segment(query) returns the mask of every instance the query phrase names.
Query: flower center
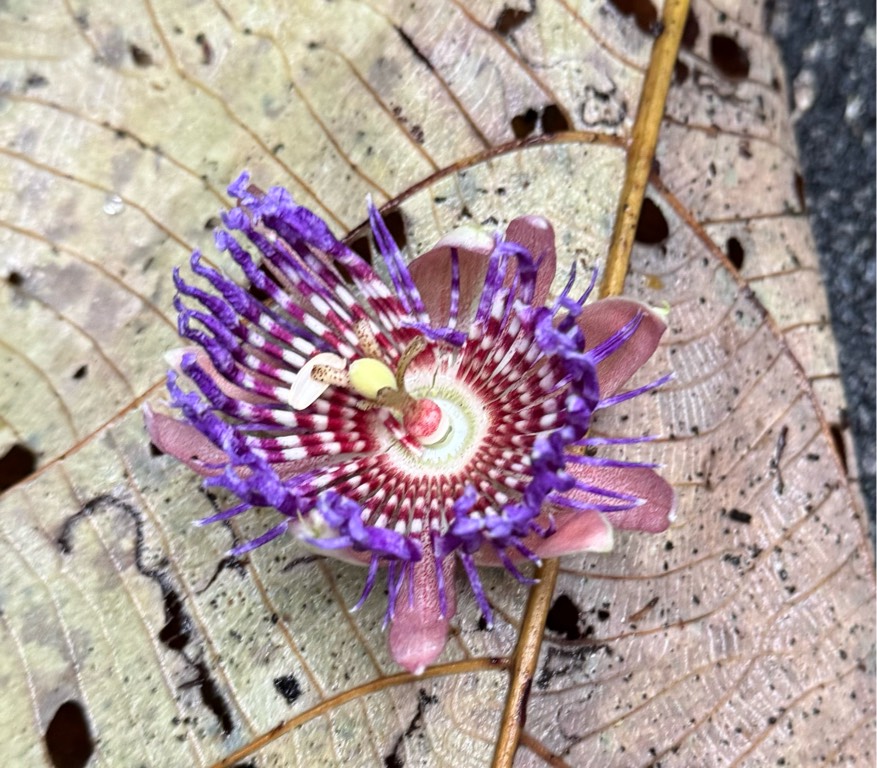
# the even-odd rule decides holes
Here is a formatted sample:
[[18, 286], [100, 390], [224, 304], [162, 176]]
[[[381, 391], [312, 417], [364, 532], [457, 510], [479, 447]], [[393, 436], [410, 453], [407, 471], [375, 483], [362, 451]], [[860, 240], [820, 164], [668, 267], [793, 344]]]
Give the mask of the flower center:
[[415, 385], [412, 391], [418, 402], [432, 402], [441, 412], [447, 426], [441, 439], [431, 443], [423, 443], [423, 450], [417, 456], [395, 440], [387, 450], [388, 459], [400, 470], [428, 477], [445, 477], [463, 473], [475, 454], [487, 430], [488, 416], [483, 409], [477, 410], [471, 406], [479, 401], [461, 381], [448, 375], [438, 374], [436, 380]]
[[377, 407], [387, 408], [400, 415], [405, 433], [423, 446], [435, 445], [444, 440], [451, 427], [451, 420], [438, 403], [426, 397], [416, 398], [407, 391], [404, 383], [407, 369], [414, 360], [427, 346], [424, 337], [416, 337], [402, 353], [395, 372], [383, 361], [378, 343], [366, 322], [361, 321], [353, 327], [365, 355], [352, 360], [348, 366], [344, 358], [334, 353], [321, 353], [314, 356], [301, 368], [289, 390], [288, 402], [296, 410], [304, 409], [316, 401], [329, 386], [338, 386], [354, 392], [363, 399], [359, 405], [365, 410]]

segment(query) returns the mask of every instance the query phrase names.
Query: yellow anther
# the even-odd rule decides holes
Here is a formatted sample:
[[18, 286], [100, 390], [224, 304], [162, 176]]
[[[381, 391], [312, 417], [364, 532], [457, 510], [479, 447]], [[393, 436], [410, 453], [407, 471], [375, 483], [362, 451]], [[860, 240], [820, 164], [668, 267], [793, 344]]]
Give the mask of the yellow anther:
[[353, 361], [349, 367], [349, 383], [351, 388], [367, 399], [374, 400], [382, 389], [388, 388], [396, 390], [397, 386], [395, 375], [389, 367], [381, 361], [373, 358], [360, 358]]

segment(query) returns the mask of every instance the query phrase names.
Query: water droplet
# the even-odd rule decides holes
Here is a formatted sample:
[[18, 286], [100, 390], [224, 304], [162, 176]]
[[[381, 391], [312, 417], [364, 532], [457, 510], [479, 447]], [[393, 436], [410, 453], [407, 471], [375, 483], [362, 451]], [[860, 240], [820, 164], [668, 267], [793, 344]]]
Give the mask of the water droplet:
[[121, 198], [118, 195], [112, 194], [106, 197], [102, 209], [105, 214], [113, 216], [119, 214], [124, 210], [125, 206]]

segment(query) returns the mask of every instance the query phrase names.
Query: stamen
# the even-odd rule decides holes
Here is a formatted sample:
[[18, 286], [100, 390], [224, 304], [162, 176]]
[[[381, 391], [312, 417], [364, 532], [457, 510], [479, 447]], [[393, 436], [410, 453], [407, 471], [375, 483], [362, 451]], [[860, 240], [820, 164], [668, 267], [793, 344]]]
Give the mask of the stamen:
[[397, 368], [396, 377], [396, 381], [397, 389], [404, 389], [403, 383], [406, 370], [410, 364], [426, 347], [426, 341], [424, 337], [418, 335], [406, 348], [401, 357]]
[[302, 367], [291, 384], [287, 401], [294, 410], [301, 410], [308, 407], [318, 400], [332, 382], [316, 379], [312, 374], [316, 368], [343, 371], [346, 365], [346, 359], [336, 354], [327, 352], [318, 354], [308, 360]]
[[377, 341], [367, 320], [362, 319], [353, 324], [353, 329], [362, 349], [366, 356], [371, 358], [380, 359], [382, 355]]
[[311, 371], [311, 376], [314, 381], [329, 385], [343, 387], [349, 386], [350, 376], [346, 370], [338, 369], [328, 365], [315, 365]]

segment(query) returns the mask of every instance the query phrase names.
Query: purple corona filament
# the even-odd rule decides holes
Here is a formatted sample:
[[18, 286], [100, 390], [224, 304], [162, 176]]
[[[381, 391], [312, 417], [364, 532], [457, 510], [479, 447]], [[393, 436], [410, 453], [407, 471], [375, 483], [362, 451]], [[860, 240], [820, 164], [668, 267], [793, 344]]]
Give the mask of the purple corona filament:
[[368, 567], [361, 604], [386, 573], [391, 654], [403, 667], [419, 673], [441, 653], [456, 606], [455, 565], [459, 562], [489, 626], [493, 615], [476, 567], [503, 566], [517, 581], [530, 582], [521, 565], [569, 553], [612, 549], [614, 528], [662, 532], [673, 514], [674, 494], [652, 465], [590, 455], [603, 446], [649, 439], [588, 437], [593, 413], [659, 386], [666, 378], [626, 392], [620, 389], [653, 353], [666, 326], [649, 308], [623, 298], [588, 302], [595, 281], [576, 297], [574, 269], [557, 299], [547, 298], [555, 270], [554, 233], [546, 219], [530, 215], [513, 220], [501, 236], [468, 229], [450, 233], [426, 253], [407, 263], [376, 208], [369, 203], [369, 221], [388, 281], [338, 239], [314, 213], [295, 204], [285, 189], [256, 190], [245, 173], [229, 189], [240, 204], [226, 214], [214, 240], [264, 300], [192, 254], [191, 267], [201, 287], [175, 273], [179, 334], [192, 345], [172, 354], [168, 388], [179, 419], [145, 410], [152, 442], [205, 476], [205, 484], [229, 489], [240, 502], [198, 523], [226, 520], [258, 507], [276, 510], [275, 524], [262, 535], [231, 550], [239, 556], [288, 532], [313, 549]]

